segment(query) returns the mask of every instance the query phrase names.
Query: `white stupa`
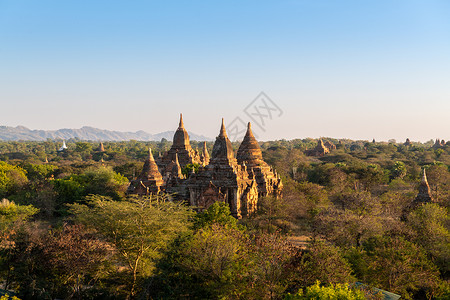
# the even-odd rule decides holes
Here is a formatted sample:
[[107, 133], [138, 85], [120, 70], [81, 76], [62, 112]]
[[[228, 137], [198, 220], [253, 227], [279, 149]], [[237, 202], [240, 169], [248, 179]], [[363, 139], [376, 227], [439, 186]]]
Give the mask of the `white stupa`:
[[58, 151], [60, 152], [65, 150], [66, 148], [67, 150], [67, 147], [65, 143], [65, 140], [63, 140], [63, 144], [62, 145]]

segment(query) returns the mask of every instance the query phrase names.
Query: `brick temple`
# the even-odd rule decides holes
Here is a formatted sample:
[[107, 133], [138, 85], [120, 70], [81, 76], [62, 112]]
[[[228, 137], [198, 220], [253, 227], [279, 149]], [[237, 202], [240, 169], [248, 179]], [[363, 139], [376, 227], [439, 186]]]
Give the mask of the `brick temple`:
[[[204, 142], [202, 151], [192, 149], [189, 140], [189, 136], [184, 126], [182, 115], [180, 115], [180, 123], [174, 135], [172, 147], [162, 156], [154, 158], [150, 149], [142, 171], [139, 176], [129, 184], [128, 193], [142, 195], [156, 194], [162, 192], [170, 193], [174, 198], [187, 201], [199, 211], [204, 210], [217, 201], [225, 202], [229, 205], [232, 215], [237, 218], [248, 216], [255, 212], [257, 208], [258, 200], [266, 196], [280, 196], [283, 186], [279, 175], [263, 159], [261, 149], [253, 134], [249, 122], [246, 134], [236, 154], [227, 135], [223, 119], [219, 133], [214, 144], [211, 157]], [[186, 176], [181, 171], [188, 165], [198, 165], [198, 172], [192, 172]]]

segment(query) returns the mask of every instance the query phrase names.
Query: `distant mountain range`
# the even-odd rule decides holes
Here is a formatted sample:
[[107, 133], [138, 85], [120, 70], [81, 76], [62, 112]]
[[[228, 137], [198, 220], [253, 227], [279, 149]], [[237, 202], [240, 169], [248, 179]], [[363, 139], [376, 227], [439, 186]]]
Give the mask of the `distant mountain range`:
[[[22, 126], [13, 127], [5, 126], [0, 126], [0, 140], [9, 141], [41, 141], [49, 139], [55, 140], [59, 139], [63, 139], [67, 140], [73, 138], [77, 138], [81, 140], [102, 141], [126, 141], [130, 140], [147, 141], [160, 141], [163, 137], [171, 142], [175, 131], [167, 131], [155, 134], [151, 134], [144, 131], [130, 132], [125, 132], [105, 130], [87, 126], [77, 129], [42, 130], [32, 130]], [[211, 141], [211, 138], [189, 132], [190, 140], [203, 141]]]

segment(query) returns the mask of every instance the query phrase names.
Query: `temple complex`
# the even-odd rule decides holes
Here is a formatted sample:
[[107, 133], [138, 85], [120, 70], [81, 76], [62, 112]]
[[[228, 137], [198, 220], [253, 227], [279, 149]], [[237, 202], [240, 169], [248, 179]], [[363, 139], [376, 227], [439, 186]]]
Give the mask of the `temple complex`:
[[234, 152], [230, 141], [228, 138], [223, 120], [219, 135], [216, 139], [209, 164], [203, 168], [196, 174], [192, 174], [187, 181], [190, 197], [190, 204], [201, 210], [205, 209], [215, 202], [220, 201], [228, 203], [233, 216], [238, 218], [249, 215], [255, 211], [257, 207], [258, 193], [257, 185], [255, 179], [250, 177], [245, 165], [240, 165], [234, 156]]
[[325, 141], [324, 144], [324, 146], [330, 150], [330, 151], [335, 150], [336, 150], [336, 145], [335, 145], [329, 141]]
[[[280, 196], [283, 186], [279, 175], [263, 160], [261, 150], [252, 132], [250, 123], [248, 123], [247, 132], [235, 156], [231, 142], [227, 135], [223, 119], [219, 133], [214, 144], [211, 157], [208, 152], [205, 141], [201, 152], [192, 149], [189, 143], [189, 136], [184, 127], [182, 116], [180, 116], [179, 126], [174, 136], [173, 143], [169, 151], [155, 161], [150, 149], [149, 155], [144, 164], [143, 170], [138, 177], [129, 184], [128, 193], [133, 194], [145, 195], [166, 192], [172, 195], [175, 199], [187, 201], [199, 211], [205, 210], [214, 203], [219, 201], [227, 203], [230, 207], [231, 212], [234, 217], [239, 218], [250, 215], [256, 211], [259, 197], [268, 196]], [[198, 166], [198, 172], [194, 172], [194, 167], [189, 175], [183, 175], [183, 168], [190, 164]]]
[[437, 139], [436, 138], [435, 143], [432, 147], [432, 148], [437, 149], [441, 148], [445, 146], [445, 141], [443, 140]]
[[319, 138], [317, 146], [313, 149], [304, 151], [306, 152], [304, 153], [309, 156], [322, 156], [326, 154], [330, 153], [330, 149], [324, 145], [324, 144], [321, 138], [320, 140]]
[[411, 146], [412, 144], [409, 138], [408, 137], [403, 145], [406, 146]]

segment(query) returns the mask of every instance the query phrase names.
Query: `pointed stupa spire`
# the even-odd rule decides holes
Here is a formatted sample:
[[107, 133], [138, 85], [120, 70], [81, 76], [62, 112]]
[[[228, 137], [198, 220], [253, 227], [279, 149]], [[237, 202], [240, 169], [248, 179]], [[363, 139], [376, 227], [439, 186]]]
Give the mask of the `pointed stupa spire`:
[[206, 142], [203, 142], [202, 156], [202, 160], [203, 166], [205, 166], [209, 164], [210, 158], [207, 148]]
[[172, 169], [171, 171], [173, 176], [180, 178], [183, 178], [182, 169], [179, 163], [178, 157], [178, 153], [176, 153], [175, 156], [175, 160], [173, 164]]
[[427, 177], [426, 176], [426, 171], [424, 167], [423, 172], [421, 184], [424, 185], [428, 185]]
[[423, 169], [423, 173], [420, 185], [418, 194], [414, 200], [414, 205], [418, 205], [422, 203], [425, 203], [432, 202], [431, 191], [428, 183], [425, 169]]
[[221, 125], [219, 137], [227, 137], [227, 135], [224, 122], [224, 118], [222, 118], [222, 123]]
[[179, 153], [175, 153], [175, 162], [178, 166], [179, 165], [178, 154]]
[[184, 127], [184, 124], [182, 115], [180, 112], [180, 117], [179, 126], [176, 131], [174, 135], [172, 148], [177, 150], [182, 149], [191, 149], [190, 143], [189, 141], [189, 137], [188, 133]]
[[155, 161], [150, 147], [148, 153], [147, 159], [145, 160], [144, 165], [142, 171], [138, 177], [130, 183], [127, 192], [132, 193], [142, 194], [157, 193], [160, 191], [160, 188], [164, 183], [163, 179], [160, 172], [159, 173], [158, 167]]
[[211, 162], [217, 163], [221, 163], [227, 161], [227, 163], [230, 163], [230, 161], [235, 160], [234, 155], [234, 151], [231, 142], [228, 138], [226, 132], [224, 123], [224, 119], [222, 117], [222, 122], [219, 135], [216, 139], [215, 143], [214, 144], [211, 158]]
[[248, 122], [247, 130], [246, 135], [249, 136], [254, 137], [254, 136], [251, 129], [251, 122]]
[[158, 167], [153, 157], [151, 148], [149, 148], [148, 156], [145, 162], [144, 163], [143, 169], [139, 177], [140, 180], [155, 180], [159, 182], [162, 182], [162, 177], [158, 169]]
[[61, 151], [59, 152], [66, 150], [67, 148], [65, 141], [66, 140], [63, 140], [63, 144], [62, 145], [58, 151]]
[[237, 157], [238, 163], [243, 164], [244, 161], [246, 164], [253, 167], [254, 166], [260, 165], [263, 160], [261, 150], [258, 143], [253, 135], [250, 122], [248, 122], [247, 131], [237, 153]]
[[183, 117], [181, 112], [180, 115], [179, 128], [184, 128]]
[[155, 161], [153, 156], [151, 148], [149, 148], [148, 160], [151, 161], [155, 162], [153, 161]]

